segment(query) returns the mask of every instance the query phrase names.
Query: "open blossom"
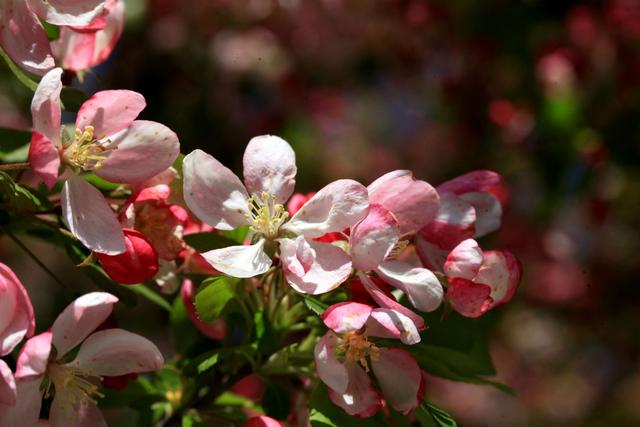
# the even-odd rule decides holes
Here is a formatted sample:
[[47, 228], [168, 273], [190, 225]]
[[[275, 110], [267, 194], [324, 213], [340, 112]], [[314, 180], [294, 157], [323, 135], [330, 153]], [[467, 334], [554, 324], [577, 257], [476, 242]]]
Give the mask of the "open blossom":
[[445, 260], [450, 251], [463, 240], [470, 238], [478, 238], [498, 229], [500, 225], [503, 207], [507, 196], [507, 190], [501, 176], [495, 172], [487, 170], [478, 170], [463, 175], [443, 183], [436, 188], [440, 197], [440, 205], [436, 217], [422, 228], [418, 234], [416, 241], [416, 249], [424, 265], [432, 270], [441, 271]]
[[448, 256], [444, 265], [444, 271], [450, 283], [446, 296], [453, 309], [466, 317], [478, 317], [493, 308], [508, 303], [514, 295], [519, 284], [522, 272], [521, 265], [511, 253], [503, 250], [487, 251], [482, 251], [475, 240], [467, 239], [460, 243]]
[[413, 321], [399, 311], [382, 308], [374, 308], [368, 305], [354, 302], [345, 302], [331, 306], [321, 315], [325, 325], [331, 329], [317, 343], [314, 351], [316, 367], [319, 377], [329, 388], [329, 396], [332, 402], [345, 410], [349, 415], [362, 418], [374, 415], [381, 407], [381, 397], [373, 386], [368, 374], [371, 368], [381, 389], [385, 400], [396, 410], [407, 414], [421, 402], [424, 392], [424, 381], [421, 370], [414, 358], [407, 352], [399, 348], [379, 348], [374, 342], [375, 337], [397, 339], [406, 344], [417, 344], [421, 339]]
[[395, 259], [408, 243], [407, 238], [433, 219], [438, 209], [439, 198], [437, 193], [428, 183], [415, 179], [409, 171], [398, 170], [385, 174], [368, 186], [370, 207], [367, 217], [352, 228], [350, 235], [350, 252], [354, 268], [362, 272], [373, 271], [386, 282], [403, 291], [414, 306], [422, 311], [434, 311], [442, 301], [443, 291], [440, 282], [431, 271], [421, 266], [417, 266], [405, 260]]
[[60, 28], [60, 37], [51, 43], [52, 51], [62, 67], [67, 70], [82, 71], [93, 67], [107, 60], [121, 36], [124, 28], [125, 20], [125, 4], [123, 0], [107, 0], [104, 5], [104, 9], [101, 15], [95, 18], [89, 25], [80, 27], [74, 26], [64, 26]]
[[[0, 356], [5, 356], [12, 352], [17, 345], [26, 337], [31, 337], [35, 329], [35, 321], [33, 308], [29, 297], [23, 285], [8, 266], [0, 263]], [[11, 405], [16, 404], [16, 385], [11, 368], [0, 358], [0, 404]]]
[[250, 141], [244, 153], [244, 185], [237, 176], [211, 156], [198, 149], [185, 157], [183, 165], [185, 202], [198, 218], [219, 230], [229, 230], [248, 224], [253, 232], [252, 245], [234, 246], [203, 253], [204, 258], [219, 271], [234, 277], [252, 277], [266, 272], [272, 264], [272, 256], [278, 247], [286, 280], [298, 292], [317, 294], [330, 291], [340, 285], [351, 274], [351, 259], [342, 249], [329, 243], [312, 241], [328, 233], [341, 231], [354, 225], [366, 215], [368, 208], [367, 189], [355, 181], [346, 179], [338, 180], [321, 189], [290, 218], [284, 204], [293, 192], [296, 172], [295, 155], [288, 143], [276, 136], [258, 136]]
[[[101, 378], [107, 376], [112, 377], [158, 370], [163, 366], [164, 360], [157, 347], [146, 338], [121, 329], [105, 329], [94, 332], [110, 315], [117, 298], [109, 293], [93, 292], [82, 296], [69, 305], [56, 319], [51, 329], [28, 340], [25, 344], [18, 358], [16, 372], [17, 402], [15, 406], [0, 405], [0, 427], [14, 427], [33, 426], [37, 424], [43, 397], [53, 395], [48, 424], [52, 427], [106, 426], [106, 422], [96, 404], [96, 399], [102, 396], [100, 389]], [[78, 346], [78, 351], [72, 361], [67, 356]]]
[[105, 0], [3, 0], [0, 4], [0, 46], [17, 65], [30, 72], [41, 75], [54, 67], [54, 60], [46, 32], [39, 20], [40, 18], [51, 24], [69, 26], [86, 26], [103, 12]]
[[56, 67], [45, 75], [38, 86], [32, 102], [33, 130], [29, 154], [29, 160], [34, 170], [49, 187], [53, 186], [59, 177], [67, 178], [61, 193], [63, 219], [70, 230], [85, 246], [96, 252], [114, 255], [125, 251], [125, 239], [117, 218], [100, 191], [86, 182], [81, 175], [91, 172], [108, 181], [124, 184], [139, 184], [167, 169], [179, 154], [179, 143], [176, 134], [164, 125], [154, 122], [135, 119], [146, 105], [144, 98], [138, 93], [125, 90], [111, 90], [98, 92], [83, 104], [78, 112], [74, 130], [70, 135], [62, 130], [60, 97], [62, 69]]

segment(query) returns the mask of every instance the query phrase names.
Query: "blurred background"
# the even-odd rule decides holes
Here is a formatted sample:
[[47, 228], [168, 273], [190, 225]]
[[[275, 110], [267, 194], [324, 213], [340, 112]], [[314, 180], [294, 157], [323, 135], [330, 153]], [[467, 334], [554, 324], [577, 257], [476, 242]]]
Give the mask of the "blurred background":
[[[141, 117], [166, 124], [178, 133], [184, 154], [200, 147], [239, 172], [244, 147], [252, 136], [267, 133], [280, 135], [292, 144], [298, 156], [298, 191], [312, 191], [337, 178], [350, 177], [369, 183], [384, 172], [397, 168], [410, 169], [434, 185], [470, 170], [489, 168], [502, 174], [510, 186], [510, 198], [501, 230], [482, 240], [483, 247], [510, 249], [524, 265], [524, 280], [514, 302], [498, 311], [500, 319], [492, 346], [499, 379], [515, 388], [515, 398], [488, 387], [462, 384], [431, 378], [427, 390], [430, 399], [447, 409], [465, 426], [640, 426], [640, 192], [640, 0], [577, 1], [543, 0], [378, 0], [127, 0], [128, 23], [112, 58], [85, 78], [84, 87], [91, 92], [106, 88], [128, 88], [143, 93], [149, 105]], [[0, 253], [22, 278], [28, 274], [36, 308], [45, 325], [62, 307], [44, 275], [5, 238]], [[0, 81], [0, 127], [28, 128], [30, 95], [3, 66]], [[69, 281], [78, 282], [67, 258], [40, 248], [41, 259]], [[135, 308], [152, 314], [129, 320], [131, 329], [157, 335], [153, 308]]]

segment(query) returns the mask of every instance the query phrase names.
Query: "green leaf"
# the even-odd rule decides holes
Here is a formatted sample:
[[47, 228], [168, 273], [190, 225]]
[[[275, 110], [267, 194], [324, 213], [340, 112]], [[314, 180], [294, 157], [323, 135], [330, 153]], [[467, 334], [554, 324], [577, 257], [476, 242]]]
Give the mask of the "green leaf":
[[321, 315], [329, 306], [326, 304], [313, 297], [309, 296], [304, 296], [304, 302], [307, 307], [312, 311], [318, 315]]
[[226, 231], [223, 232], [224, 236], [232, 240], [238, 244], [243, 244], [249, 232], [249, 226], [242, 226], [235, 229]]
[[200, 319], [206, 322], [212, 321], [220, 317], [227, 304], [235, 297], [235, 288], [238, 284], [240, 280], [226, 276], [220, 276], [204, 280], [195, 297], [195, 306]]
[[287, 418], [291, 405], [290, 398], [291, 398], [289, 390], [281, 385], [271, 382], [266, 387], [262, 400], [262, 406], [266, 414], [271, 417], [279, 420], [283, 420]]
[[456, 421], [447, 412], [433, 404], [428, 402], [425, 402], [416, 409], [415, 414], [422, 427], [457, 427]]
[[336, 406], [329, 400], [327, 387], [321, 382], [313, 392], [310, 399], [310, 415], [309, 420], [312, 427], [385, 427], [389, 425], [379, 411], [374, 417], [360, 419], [352, 417], [347, 414], [340, 408]]
[[197, 365], [197, 374], [201, 374], [205, 372], [215, 366], [220, 359], [220, 353], [218, 352], [219, 353], [215, 353]]
[[46, 21], [42, 19], [40, 21], [46, 33], [49, 40], [50, 41], [56, 40], [59, 39], [60, 35], [60, 29], [57, 25], [51, 24]]
[[207, 233], [196, 233], [183, 236], [186, 243], [198, 251], [203, 252], [215, 249], [218, 249], [231, 246], [238, 246], [237, 242], [223, 235], [213, 232]]
[[31, 137], [31, 133], [27, 131], [5, 128], [0, 128], [0, 161], [7, 163], [27, 161], [28, 147]]
[[118, 188], [119, 184], [112, 183], [103, 179], [92, 173], [84, 175], [85, 182], [86, 181], [95, 187], [101, 190], [106, 191], [112, 191]]
[[47, 211], [54, 207], [45, 197], [22, 186], [14, 181], [9, 175], [4, 172], [0, 171], [0, 204], [6, 209], [16, 214], [33, 213]]
[[4, 60], [7, 64], [10, 70], [23, 85], [35, 93], [38, 83], [33, 80], [21, 69], [12, 61], [4, 51], [5, 50], [0, 49], [0, 55]]
[[172, 308], [168, 301], [156, 292], [143, 284], [138, 284], [136, 285], [128, 285], [128, 288], [132, 290], [138, 294], [142, 296], [151, 302], [169, 312], [171, 312]]

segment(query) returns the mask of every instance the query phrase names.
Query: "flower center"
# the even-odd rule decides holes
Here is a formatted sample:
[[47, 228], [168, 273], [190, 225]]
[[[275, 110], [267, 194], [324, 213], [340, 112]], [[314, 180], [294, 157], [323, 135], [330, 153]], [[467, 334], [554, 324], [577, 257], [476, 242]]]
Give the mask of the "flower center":
[[343, 342], [338, 347], [339, 351], [344, 352], [344, 356], [347, 361], [354, 361], [359, 362], [366, 371], [369, 371], [368, 363], [366, 357], [368, 356], [375, 360], [377, 360], [379, 356], [379, 349], [373, 343], [369, 342], [367, 336], [358, 332], [349, 332], [343, 335]]
[[94, 376], [90, 370], [85, 370], [72, 366], [53, 363], [48, 367], [48, 375], [55, 388], [56, 399], [61, 399], [63, 408], [78, 408], [78, 405], [84, 409], [90, 404], [96, 404], [96, 398], [105, 396], [98, 391], [100, 387], [90, 380], [99, 378]]
[[248, 202], [248, 207], [249, 213], [244, 215], [250, 223], [250, 228], [255, 232], [264, 235], [267, 239], [272, 239], [278, 236], [279, 229], [290, 216], [282, 204], [278, 204], [274, 195], [263, 192], [260, 196], [252, 195]]
[[84, 172], [96, 170], [100, 168], [111, 152], [117, 148], [110, 139], [98, 140], [94, 138], [94, 127], [89, 125], [82, 129], [76, 128], [74, 137], [72, 142], [65, 148], [63, 156], [67, 164], [74, 168]]

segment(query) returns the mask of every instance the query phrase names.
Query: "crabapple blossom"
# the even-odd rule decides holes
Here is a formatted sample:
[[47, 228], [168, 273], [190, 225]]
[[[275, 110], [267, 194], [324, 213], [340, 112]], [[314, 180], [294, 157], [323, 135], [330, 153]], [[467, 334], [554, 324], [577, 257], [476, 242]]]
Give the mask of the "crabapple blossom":
[[89, 24], [102, 13], [105, 5], [105, 0], [3, 0], [0, 4], [0, 46], [14, 62], [24, 69], [35, 74], [43, 75], [55, 65], [48, 38], [45, 30], [40, 22], [40, 18], [54, 25], [77, 26], [84, 26]]
[[125, 236], [126, 251], [117, 255], [108, 255], [97, 252], [96, 256], [106, 273], [115, 281], [122, 284], [135, 284], [144, 282], [154, 277], [159, 270], [158, 255], [154, 247], [144, 234], [136, 230], [126, 228], [122, 230]]
[[245, 184], [232, 172], [211, 156], [198, 149], [185, 157], [183, 165], [185, 202], [197, 217], [216, 229], [230, 230], [247, 224], [253, 233], [252, 244], [213, 250], [202, 255], [216, 269], [231, 276], [243, 278], [255, 276], [266, 272], [272, 264], [271, 256], [278, 247], [287, 282], [296, 290], [303, 293], [316, 294], [327, 292], [339, 286], [351, 274], [351, 260], [343, 250], [329, 243], [312, 241], [330, 232], [338, 232], [350, 227], [366, 216], [368, 205], [366, 188], [355, 181], [346, 179], [337, 180], [320, 190], [290, 218], [284, 204], [293, 192], [296, 172], [295, 154], [287, 142], [275, 136], [261, 136], [251, 139], [245, 151], [243, 160]]
[[454, 310], [467, 317], [478, 317], [493, 308], [508, 303], [513, 297], [519, 284], [522, 272], [521, 265], [511, 253], [504, 250], [482, 251], [475, 240], [467, 239], [460, 243], [448, 256], [444, 265], [444, 270], [450, 284], [447, 289], [446, 297]]
[[[156, 345], [145, 338], [121, 329], [105, 329], [94, 332], [109, 316], [118, 299], [109, 293], [93, 292], [80, 297], [70, 304], [56, 319], [51, 329], [33, 337], [26, 342], [18, 358], [16, 372], [17, 401], [15, 406], [0, 405], [0, 427], [33, 426], [37, 424], [43, 397], [53, 396], [49, 417], [49, 426], [54, 427], [93, 426], [106, 426], [106, 422], [96, 404], [96, 399], [102, 396], [100, 389], [101, 378], [159, 370], [165, 362]], [[69, 361], [70, 352], [79, 346], [77, 354]]]
[[368, 305], [354, 302], [345, 302], [330, 306], [321, 316], [326, 326], [331, 329], [316, 344], [314, 353], [316, 368], [319, 377], [329, 388], [329, 399], [350, 415], [361, 418], [373, 416], [382, 406], [380, 395], [374, 387], [367, 373], [372, 369], [385, 399], [394, 409], [407, 414], [421, 402], [424, 391], [424, 381], [421, 370], [414, 358], [405, 350], [398, 348], [381, 348], [376, 345], [372, 337], [399, 339], [405, 344], [417, 344], [421, 339], [413, 321], [399, 311], [383, 308], [374, 308]]
[[31, 105], [33, 120], [33, 129], [29, 155], [31, 166], [48, 187], [52, 187], [60, 177], [66, 178], [61, 195], [63, 218], [70, 231], [87, 247], [96, 252], [114, 255], [125, 252], [125, 239], [115, 214], [99, 190], [87, 183], [81, 175], [91, 172], [108, 181], [123, 184], [139, 184], [167, 169], [179, 154], [179, 141], [174, 132], [160, 123], [135, 119], [147, 104], [141, 94], [125, 90], [109, 90], [96, 93], [79, 108], [74, 131], [70, 135], [62, 129], [60, 95], [62, 70], [56, 67], [44, 76], [38, 86]]

